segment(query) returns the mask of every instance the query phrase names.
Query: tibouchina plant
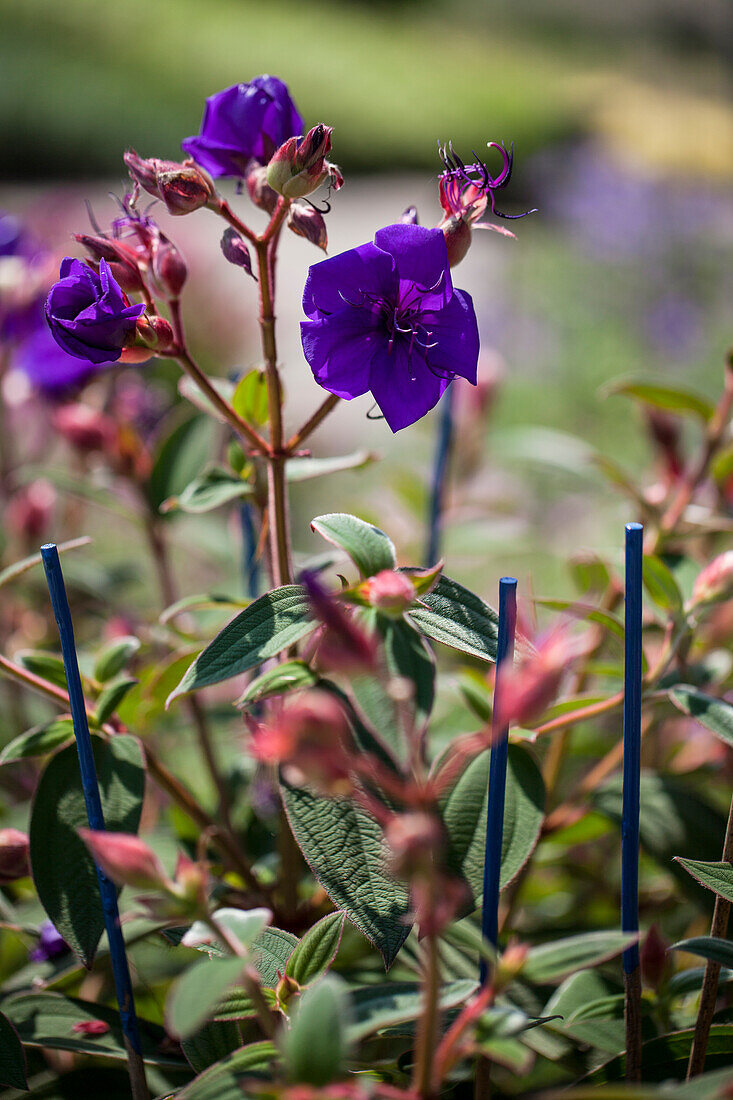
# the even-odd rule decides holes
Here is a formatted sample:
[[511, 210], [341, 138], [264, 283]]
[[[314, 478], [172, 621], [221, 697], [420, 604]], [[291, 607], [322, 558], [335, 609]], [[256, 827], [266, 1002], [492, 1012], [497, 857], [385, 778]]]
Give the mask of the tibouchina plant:
[[[627, 784], [641, 799], [622, 800], [623, 634], [621, 549], [572, 559], [578, 599], [524, 601], [532, 585], [503, 578], [502, 664], [493, 693], [499, 631], [493, 576], [475, 594], [454, 579], [436, 550], [454, 509], [478, 507], [469, 492], [495, 390], [481, 364], [483, 288], [455, 276], [479, 228], [499, 232], [480, 246], [509, 248], [504, 197], [512, 180], [513, 150], [492, 141], [468, 163], [449, 143], [438, 149], [435, 224], [419, 224], [415, 207], [356, 247], [312, 263], [302, 291], [302, 372], [285, 401], [275, 319], [275, 275], [283, 232], [327, 251], [327, 218], [345, 180], [331, 157], [339, 136], [324, 122], [308, 126], [283, 80], [266, 74], [209, 96], [198, 134], [183, 139], [183, 161], [125, 153], [131, 183], [110, 226], [76, 234], [77, 250], [52, 272], [51, 251], [13, 216], [0, 217], [0, 346], [8, 406], [2, 428], [0, 490], [7, 501], [0, 620], [10, 642], [0, 659], [6, 732], [0, 756], [8, 816], [0, 835], [3, 934], [0, 1085], [40, 1094], [292, 1100], [412, 1100], [521, 1095], [563, 1087], [569, 1097], [630, 1076], [644, 1081], [644, 1095], [671, 1095], [658, 1082], [725, 1070], [733, 1057], [733, 1033], [725, 1000], [733, 970], [726, 920], [733, 895], [733, 824], [725, 825], [733, 723], [729, 658], [733, 561], [723, 541], [730, 530], [732, 370], [717, 406], [670, 384], [625, 384], [623, 391], [648, 411], [649, 441], [664, 474], [652, 485], [604, 463], [643, 527], [645, 605], [634, 573], [634, 748], [626, 757]], [[408, 441], [439, 420], [427, 561], [409, 561], [380, 527], [348, 511], [315, 516], [320, 552], [306, 556], [305, 531], [291, 529], [289, 498], [293, 482], [372, 463], [374, 454], [312, 455], [311, 436], [347, 400]], [[261, 365], [232, 379], [210, 374], [189, 344], [188, 260], [169, 234], [170, 219], [195, 216], [221, 240], [220, 263], [232, 265], [258, 307]], [[147, 554], [160, 592], [150, 615], [116, 597], [124, 576], [80, 567], [88, 505], [135, 522], [134, 573]], [[177, 521], [229, 511], [241, 538], [246, 595], [183, 591], [214, 535], [170, 560]], [[43, 547], [63, 642], [63, 665], [37, 574], [38, 546], [50, 536], [68, 567], [72, 630], [55, 545]], [[678, 431], [681, 416], [703, 422], [701, 448]], [[69, 466], [65, 482], [45, 459], [51, 439]], [[621, 958], [633, 959], [634, 993], [624, 996]], [[558, 617], [539, 632], [532, 616], [545, 605]], [[412, 542], [425, 543], [413, 493]], [[718, 772], [712, 798], [695, 780]], [[39, 450], [28, 424], [49, 425]], [[624, 837], [624, 922], [619, 829]], [[706, 961], [683, 968], [684, 951]]]

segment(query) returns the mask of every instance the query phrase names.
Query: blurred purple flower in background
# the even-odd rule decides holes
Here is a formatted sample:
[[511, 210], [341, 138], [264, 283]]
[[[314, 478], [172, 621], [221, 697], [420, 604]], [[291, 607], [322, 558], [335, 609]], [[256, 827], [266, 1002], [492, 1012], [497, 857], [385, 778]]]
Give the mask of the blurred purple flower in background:
[[432, 408], [457, 374], [475, 385], [479, 346], [478, 329], [471, 296], [452, 287], [445, 241], [441, 230], [398, 223], [377, 232], [374, 241], [311, 266], [305, 287], [302, 306], [309, 319], [301, 323], [303, 351], [318, 384], [341, 398], [352, 399], [370, 390], [393, 432], [419, 420]]
[[46, 301], [46, 315], [53, 337], [62, 348], [70, 354], [100, 364], [118, 360], [126, 343], [134, 332], [137, 319], [144, 311], [144, 304], [131, 305], [113, 276], [106, 260], [100, 258], [98, 274], [81, 261], [67, 257], [61, 262], [60, 279], [52, 288]]
[[289, 138], [303, 134], [304, 123], [290, 95], [286, 84], [276, 77], [265, 74], [254, 78], [250, 83], [240, 83], [207, 98], [199, 135], [184, 139], [181, 147], [215, 178], [228, 176], [243, 177], [251, 160], [265, 165], [279, 146]]
[[39, 316], [36, 330], [19, 345], [13, 362], [15, 367], [25, 374], [34, 387], [50, 397], [61, 396], [81, 386], [99, 367], [93, 362], [68, 353], [55, 340], [42, 316]]
[[70, 949], [68, 945], [51, 921], [46, 920], [39, 927], [39, 943], [29, 954], [29, 960], [34, 961], [50, 961], [67, 953]]

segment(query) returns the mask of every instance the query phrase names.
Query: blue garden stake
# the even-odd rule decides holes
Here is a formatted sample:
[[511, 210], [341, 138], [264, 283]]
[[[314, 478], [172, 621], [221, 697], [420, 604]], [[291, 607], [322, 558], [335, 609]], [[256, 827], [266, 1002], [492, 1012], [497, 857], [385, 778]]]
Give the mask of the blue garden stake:
[[[638, 933], [638, 867], [639, 845], [642, 646], [642, 604], [643, 526], [638, 523], [628, 523], [625, 529], [625, 655], [623, 739], [622, 865], [621, 890], [621, 920], [623, 932]], [[623, 965], [626, 1000], [627, 1079], [640, 1081], [641, 1055], [639, 947], [636, 943], [623, 952]]]
[[[71, 615], [56, 544], [46, 544], [40, 548], [52, 605], [59, 632], [87, 815], [90, 829], [98, 831], [105, 829], [103, 813], [76, 652]], [[118, 1004], [127, 1053], [130, 1078], [134, 1100], [148, 1100], [149, 1094], [146, 1083], [131, 981], [119, 916], [116, 887], [97, 865], [96, 868]]]
[[453, 434], [453, 412], [454, 400], [453, 385], [449, 385], [441, 400], [439, 428], [431, 484], [430, 510], [425, 565], [429, 567], [434, 565], [439, 561], [441, 550], [441, 524], [445, 493], [447, 472]]
[[259, 564], [257, 558], [257, 539], [253, 516], [253, 507], [246, 501], [239, 506], [240, 527], [242, 538], [242, 564], [246, 595], [254, 599], [258, 596], [259, 582]]
[[[504, 576], [499, 583], [499, 614], [497, 651], [488, 796], [482, 918], [482, 935], [495, 949], [498, 945], [498, 912], [506, 780], [508, 756], [508, 728], [497, 729], [496, 719], [501, 689], [501, 667], [505, 661], [511, 664], [513, 657], [516, 620], [516, 597], [517, 579]], [[485, 984], [488, 972], [487, 963], [483, 958], [480, 963], [480, 983]]]

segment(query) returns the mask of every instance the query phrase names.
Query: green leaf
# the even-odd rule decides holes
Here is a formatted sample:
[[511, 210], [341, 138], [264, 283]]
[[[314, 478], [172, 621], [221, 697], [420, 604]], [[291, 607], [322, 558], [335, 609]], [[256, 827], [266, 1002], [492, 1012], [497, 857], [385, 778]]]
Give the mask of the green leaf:
[[288, 585], [274, 590], [255, 600], [230, 622], [195, 660], [167, 700], [167, 706], [179, 696], [234, 677], [275, 656], [314, 630], [318, 624], [310, 618], [310, 606], [306, 591], [302, 586]]
[[253, 945], [250, 960], [257, 970], [265, 987], [272, 988], [276, 986], [280, 976], [285, 970], [288, 959], [298, 943], [298, 939], [294, 934], [275, 927], [268, 927], [262, 931]]
[[94, 669], [94, 678], [101, 683], [105, 683], [110, 680], [123, 670], [133, 656], [138, 652], [141, 644], [139, 638], [132, 636], [126, 636], [116, 639], [102, 650], [96, 658]]
[[[677, 852], [695, 850], [703, 854], [714, 855], [721, 852], [725, 831], [725, 817], [697, 794], [683, 778], [642, 772], [640, 780], [640, 839], [642, 848], [661, 865], [674, 874], [684, 891], [707, 911], [709, 904], [708, 896], [677, 863], [672, 862]], [[591, 795], [593, 807], [620, 827], [622, 816], [622, 778], [618, 774]]]
[[[645, 1082], [661, 1082], [669, 1080], [683, 1081], [686, 1075], [694, 1029], [690, 1028], [652, 1039], [642, 1044], [641, 1058]], [[733, 1025], [713, 1025], [710, 1030], [705, 1065], [708, 1070], [725, 1068], [729, 1070], [733, 1059]], [[621, 1054], [597, 1069], [583, 1080], [590, 1085], [622, 1080], [625, 1075], [625, 1055]], [[687, 1093], [697, 1099], [702, 1094], [696, 1090], [698, 1078], [693, 1083], [696, 1088]], [[679, 1089], [673, 1095], [681, 1094]]]
[[334, 513], [318, 516], [312, 521], [311, 528], [331, 543], [343, 549], [352, 560], [363, 577], [369, 577], [383, 570], [394, 570], [396, 563], [395, 548], [388, 536], [378, 528], [352, 515], [341, 513]]
[[272, 696], [281, 695], [291, 691], [314, 686], [318, 681], [317, 676], [304, 661], [297, 660], [283, 662], [252, 680], [243, 693], [237, 701], [238, 706], [258, 703]]
[[[156, 455], [147, 488], [148, 499], [153, 510], [157, 511], [166, 499], [179, 494], [198, 474], [209, 459], [216, 427], [208, 416], [194, 415], [176, 426], [162, 443]], [[212, 380], [217, 387], [220, 380]]]
[[255, 368], [240, 379], [232, 396], [231, 402], [234, 409], [248, 424], [255, 426], [261, 426], [266, 424], [268, 419], [268, 392], [265, 372]]
[[409, 609], [407, 618], [427, 637], [485, 661], [495, 662], [498, 633], [498, 614], [479, 597], [448, 577], [441, 576], [433, 590], [421, 597], [420, 604]]
[[[30, 856], [34, 882], [41, 902], [48, 916], [84, 965], [90, 968], [104, 927], [103, 914], [95, 868], [90, 854], [77, 833], [78, 827], [88, 827], [88, 822], [81, 783], [76, 745], [70, 745], [57, 753], [48, 763], [40, 779], [33, 804], [30, 823]], [[145, 786], [145, 771], [139, 742], [132, 736], [118, 735], [107, 742], [92, 736], [94, 756], [106, 826], [111, 831], [135, 833], [139, 825]]]
[[584, 933], [541, 945], [531, 948], [521, 976], [528, 981], [539, 984], [556, 981], [575, 971], [598, 965], [618, 955], [626, 948], [638, 940], [638, 935], [611, 930], [605, 931]]
[[405, 919], [409, 910], [409, 894], [406, 885], [393, 879], [387, 874], [384, 861], [382, 828], [371, 815], [348, 799], [325, 798], [304, 789], [291, 788], [281, 782], [281, 794], [293, 834], [315, 876], [337, 908], [344, 910], [349, 919], [379, 950], [388, 969], [410, 932]]
[[12, 1087], [24, 1091], [28, 1089], [25, 1057], [22, 1045], [15, 1026], [0, 1012], [0, 1085]]
[[250, 1077], [255, 1073], [264, 1071], [271, 1072], [278, 1055], [277, 1048], [269, 1041], [261, 1041], [241, 1048], [209, 1068], [177, 1094], [177, 1100], [247, 1100], [240, 1083], [242, 1079]]
[[63, 660], [55, 654], [39, 651], [23, 651], [15, 654], [15, 658], [18, 664], [29, 671], [66, 690], [66, 679]]
[[[448, 836], [448, 861], [452, 869], [464, 875], [470, 886], [477, 904], [482, 894], [488, 802], [488, 781], [491, 753], [487, 750], [474, 758], [460, 772], [453, 785], [441, 798], [441, 812]], [[513, 881], [530, 857], [538, 840], [544, 816], [545, 791], [540, 771], [532, 756], [520, 746], [510, 745], [508, 755], [500, 884], [502, 890]]]
[[139, 683], [134, 679], [125, 679], [105, 688], [100, 694], [95, 705], [95, 715], [96, 723], [101, 726], [115, 713], [119, 705], [130, 690]]
[[293, 979], [302, 986], [308, 984], [330, 967], [337, 953], [341, 940], [345, 918], [345, 912], [337, 912], [328, 915], [317, 922], [308, 930], [293, 951], [287, 962], [285, 972], [287, 976]]
[[607, 611], [574, 601], [550, 598], [537, 598], [533, 601], [536, 605], [553, 610], [565, 612], [580, 620], [596, 623], [619, 639], [624, 640], [624, 624], [621, 618]]
[[543, 1014], [560, 1014], [565, 1020], [550, 1025], [551, 1029], [561, 1035], [569, 1036], [582, 1043], [586, 1043], [606, 1054], [615, 1054], [625, 1047], [625, 1031], [623, 1021], [612, 1019], [595, 1020], [591, 1023], [568, 1022], [575, 1011], [591, 1001], [615, 995], [623, 991], [621, 983], [596, 970], [582, 970], [566, 979], [554, 992], [543, 1009]]
[[209, 1021], [193, 1034], [181, 1040], [181, 1046], [186, 1059], [197, 1074], [202, 1072], [234, 1051], [241, 1047], [242, 1041], [240, 1030], [236, 1022]]
[[[46, 991], [22, 994], [6, 999], [3, 1004], [4, 1011], [15, 1028], [22, 1043], [34, 1047], [42, 1047], [103, 1056], [126, 1061], [127, 1056], [119, 1013], [110, 1007], [65, 996], [56, 992]], [[164, 1028], [140, 1018], [141, 1051], [145, 1061], [162, 1067], [181, 1068], [184, 1064], [180, 1058], [160, 1053], [159, 1049], [165, 1038]], [[101, 1035], [87, 1035], [73, 1031], [75, 1024], [99, 1019], [108, 1024], [109, 1030]]]
[[492, 712], [492, 695], [484, 676], [475, 669], [471, 669], [462, 671], [458, 679], [458, 685], [462, 696], [469, 708], [480, 721], [485, 724], [491, 720]]
[[213, 466], [206, 469], [191, 481], [178, 496], [171, 496], [161, 505], [164, 512], [179, 510], [189, 514], [203, 514], [236, 500], [252, 498], [253, 492], [252, 485], [242, 477], [236, 476], [219, 466]]
[[[390, 619], [370, 609], [359, 617], [363, 623], [371, 623], [381, 639], [380, 653], [384, 664], [383, 676], [356, 675], [351, 678], [350, 688], [358, 711], [396, 762], [404, 767], [409, 762], [410, 748], [404, 731], [405, 717], [418, 730], [425, 729], [433, 704], [435, 685], [435, 665], [433, 657], [421, 635], [407, 621]], [[408, 680], [412, 688], [412, 695], [406, 699], [396, 699], [391, 689], [396, 679]]]
[[[33, 567], [41, 564], [42, 560], [40, 553], [36, 553], [10, 565], [0, 571], [0, 588], [15, 580]], [[93, 540], [88, 535], [56, 545], [59, 554], [91, 544]]]
[[729, 862], [709, 862], [690, 860], [679, 857], [675, 857], [677, 863], [684, 867], [693, 878], [705, 887], [733, 903], [733, 865]]
[[31, 728], [15, 738], [5, 746], [0, 754], [0, 765], [26, 758], [46, 754], [74, 737], [73, 723], [71, 718], [59, 718], [43, 725]]
[[[255, 1017], [257, 1013], [254, 1004], [245, 990], [241, 987], [234, 986], [227, 991], [212, 1013], [212, 1020], [220, 1022], [237, 1021]], [[260, 988], [263, 998], [269, 1007], [274, 1008], [276, 1004], [276, 997], [274, 989], [265, 986]]]
[[[700, 992], [705, 974], [705, 967], [697, 967], [674, 973], [667, 984], [667, 991], [670, 996], [685, 996], [692, 992]], [[718, 980], [719, 985], [726, 984], [733, 981], [733, 969], [721, 968], [719, 973]]]
[[341, 1074], [348, 1050], [347, 1025], [349, 1002], [346, 984], [334, 975], [328, 975], [304, 993], [297, 1003], [291, 1021], [291, 1025], [283, 1040], [283, 1055], [287, 1077], [292, 1083], [312, 1085], [318, 1087], [327, 1085]]
[[590, 1001], [578, 1007], [567, 1019], [568, 1025], [594, 1019], [624, 1019], [625, 994], [619, 993]]
[[[417, 983], [401, 982], [361, 987], [352, 992], [352, 1021], [348, 1031], [351, 1042], [358, 1042], [378, 1031], [417, 1019], [422, 1009], [423, 997], [421, 986]], [[440, 991], [439, 1006], [442, 1011], [461, 1006], [476, 992], [477, 983], [469, 978], [443, 984]]]
[[675, 687], [669, 693], [672, 702], [684, 713], [695, 719], [729, 745], [733, 745], [733, 705], [724, 700], [707, 695], [688, 685], [683, 684]]
[[680, 415], [690, 415], [695, 416], [706, 422], [711, 418], [715, 410], [713, 403], [691, 391], [684, 388], [656, 383], [630, 380], [623, 382], [617, 382], [606, 388], [606, 394], [623, 394], [656, 408]]
[[242, 974], [245, 963], [241, 958], [207, 958], [190, 965], [173, 986], [166, 1005], [167, 1030], [176, 1037], [183, 1039], [197, 1032], [210, 1016], [228, 988], [236, 983]]
[[729, 969], [733, 967], [733, 942], [709, 936], [699, 936], [679, 941], [671, 946], [670, 950], [677, 950], [696, 955], [718, 963]]
[[733, 1069], [729, 1067], [700, 1075], [676, 1087], [673, 1095], [676, 1100], [680, 1098], [684, 1100], [723, 1100], [730, 1095], [730, 1089], [733, 1084]]
[[679, 613], [683, 606], [683, 597], [672, 572], [662, 559], [653, 555], [645, 555], [643, 561], [643, 582], [652, 601], [665, 612]]
[[299, 457], [288, 459], [285, 472], [288, 482], [301, 482], [333, 473], [364, 468], [377, 460], [377, 456], [373, 453], [365, 450], [359, 450], [347, 455], [323, 457], [324, 458]]

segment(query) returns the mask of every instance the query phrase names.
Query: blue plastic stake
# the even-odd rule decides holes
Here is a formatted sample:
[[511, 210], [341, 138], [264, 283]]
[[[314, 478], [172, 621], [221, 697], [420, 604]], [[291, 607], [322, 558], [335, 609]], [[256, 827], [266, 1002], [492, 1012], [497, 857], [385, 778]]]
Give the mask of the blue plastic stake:
[[257, 537], [253, 517], [253, 507], [246, 501], [240, 505], [239, 512], [240, 525], [242, 540], [242, 564], [246, 595], [254, 600], [259, 595], [259, 564], [257, 558]]
[[[638, 881], [640, 794], [642, 640], [643, 526], [638, 523], [628, 523], [625, 529], [625, 670], [624, 676], [623, 759], [621, 922], [623, 932], [638, 933]], [[626, 1046], [626, 1075], [629, 1080], [641, 1080], [641, 1037], [639, 949], [637, 943], [622, 952], [625, 990]]]
[[[56, 544], [46, 544], [40, 548], [54, 614], [59, 631], [62, 652], [89, 827], [93, 830], [102, 831], [105, 825], [75, 645], [71, 615]], [[96, 866], [97, 874], [117, 998], [128, 1057], [134, 1100], [142, 1100], [149, 1096], [145, 1080], [138, 1026], [128, 963], [120, 923], [115, 884]]]
[[454, 387], [452, 383], [444, 393], [441, 400], [439, 429], [432, 476], [429, 520], [425, 567], [434, 566], [440, 558], [441, 551], [442, 517], [445, 494], [447, 472], [453, 434], [453, 423]]
[[[501, 687], [501, 669], [506, 661], [510, 666], [513, 658], [516, 621], [516, 597], [517, 579], [504, 576], [499, 583], [499, 616], [497, 654], [489, 779], [482, 918], [482, 934], [494, 947], [498, 947], [498, 912], [506, 780], [508, 756], [508, 727], [498, 729], [496, 723]], [[482, 959], [480, 963], [480, 982], [484, 985], [488, 974], [487, 962]]]

